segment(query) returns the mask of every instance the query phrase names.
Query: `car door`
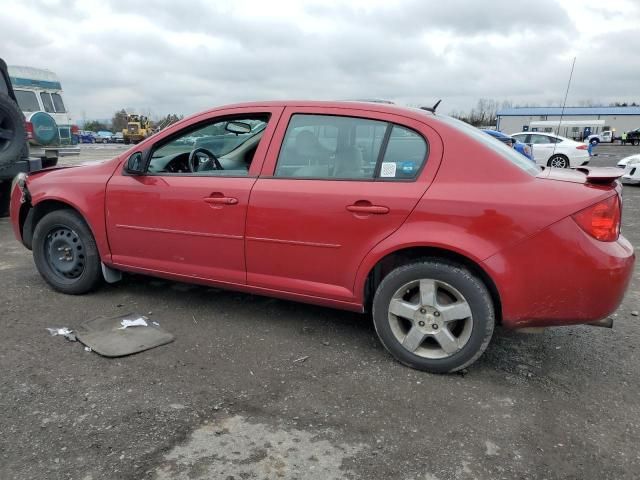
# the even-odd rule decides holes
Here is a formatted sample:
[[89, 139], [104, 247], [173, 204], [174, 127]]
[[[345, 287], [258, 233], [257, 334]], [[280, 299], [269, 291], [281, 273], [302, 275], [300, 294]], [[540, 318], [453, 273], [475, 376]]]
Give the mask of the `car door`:
[[[282, 108], [267, 108], [259, 110], [234, 109], [196, 118], [186, 126], [171, 128], [156, 141], [141, 152], [148, 163], [144, 175], [131, 175], [124, 169], [116, 171], [108, 183], [106, 192], [107, 232], [114, 265], [132, 270], [162, 273], [179, 277], [201, 278], [225, 283], [244, 284], [246, 280], [244, 249], [244, 231], [249, 194], [260, 170]], [[246, 127], [250, 129], [247, 133], [228, 131], [231, 125]], [[210, 158], [209, 153], [213, 154], [222, 169]], [[192, 154], [192, 169], [188, 161]]]
[[357, 268], [369, 250], [400, 227], [432, 180], [443, 150], [438, 136], [423, 123], [389, 114], [371, 114], [362, 110], [337, 108], [291, 108], [284, 112], [261, 174], [252, 191], [247, 220], [246, 240], [247, 282], [254, 287], [290, 292], [308, 297], [318, 297], [347, 302], [354, 300], [353, 289]]
[[554, 148], [554, 144], [549, 136], [541, 134], [532, 133], [529, 137], [528, 141], [532, 146], [534, 157], [539, 164], [546, 165], [548, 160], [553, 154]]

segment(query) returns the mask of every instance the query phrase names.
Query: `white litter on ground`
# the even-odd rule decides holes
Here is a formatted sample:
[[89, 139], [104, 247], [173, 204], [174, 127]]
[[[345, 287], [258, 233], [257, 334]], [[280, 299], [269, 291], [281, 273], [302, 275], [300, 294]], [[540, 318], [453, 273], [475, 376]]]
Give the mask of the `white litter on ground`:
[[121, 320], [121, 327], [118, 328], [121, 329], [125, 329], [130, 327], [134, 327], [141, 326], [146, 327], [148, 326], [147, 319], [146, 317], [142, 316], [135, 319], [125, 319]]

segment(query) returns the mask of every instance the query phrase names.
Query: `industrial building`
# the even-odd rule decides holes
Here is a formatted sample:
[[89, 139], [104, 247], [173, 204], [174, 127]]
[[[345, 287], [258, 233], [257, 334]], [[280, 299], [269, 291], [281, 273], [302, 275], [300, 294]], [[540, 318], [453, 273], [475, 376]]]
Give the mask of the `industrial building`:
[[562, 107], [521, 107], [502, 109], [497, 112], [497, 130], [510, 134], [523, 131], [531, 131], [552, 132], [565, 137], [581, 140], [590, 134], [610, 130], [615, 131], [614, 135], [619, 137], [623, 132], [640, 128], [640, 105], [631, 107], [566, 107], [562, 116]]

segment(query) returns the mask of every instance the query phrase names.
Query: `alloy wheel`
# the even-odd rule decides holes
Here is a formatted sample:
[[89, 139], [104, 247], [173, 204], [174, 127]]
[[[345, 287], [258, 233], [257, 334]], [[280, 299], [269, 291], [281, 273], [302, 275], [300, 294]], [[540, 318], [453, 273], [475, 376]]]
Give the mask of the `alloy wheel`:
[[450, 357], [462, 349], [470, 339], [473, 327], [473, 318], [469, 304], [462, 294], [452, 286], [442, 281], [431, 279], [420, 279], [405, 284], [395, 292], [389, 304], [388, 319], [391, 331], [403, 348], [417, 356], [429, 359], [440, 359]]

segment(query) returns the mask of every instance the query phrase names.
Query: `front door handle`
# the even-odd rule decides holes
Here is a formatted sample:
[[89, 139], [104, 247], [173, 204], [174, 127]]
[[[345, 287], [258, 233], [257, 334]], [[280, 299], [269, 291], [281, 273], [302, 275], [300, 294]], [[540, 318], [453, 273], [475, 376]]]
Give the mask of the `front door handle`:
[[347, 211], [354, 213], [365, 214], [385, 214], [389, 213], [389, 208], [385, 206], [372, 205], [368, 202], [366, 203], [362, 202], [358, 202], [355, 204], [346, 206]]
[[208, 197], [204, 198], [204, 201], [209, 204], [216, 205], [234, 205], [238, 203], [238, 199], [237, 198], [221, 196], [216, 196], [214, 197]]

